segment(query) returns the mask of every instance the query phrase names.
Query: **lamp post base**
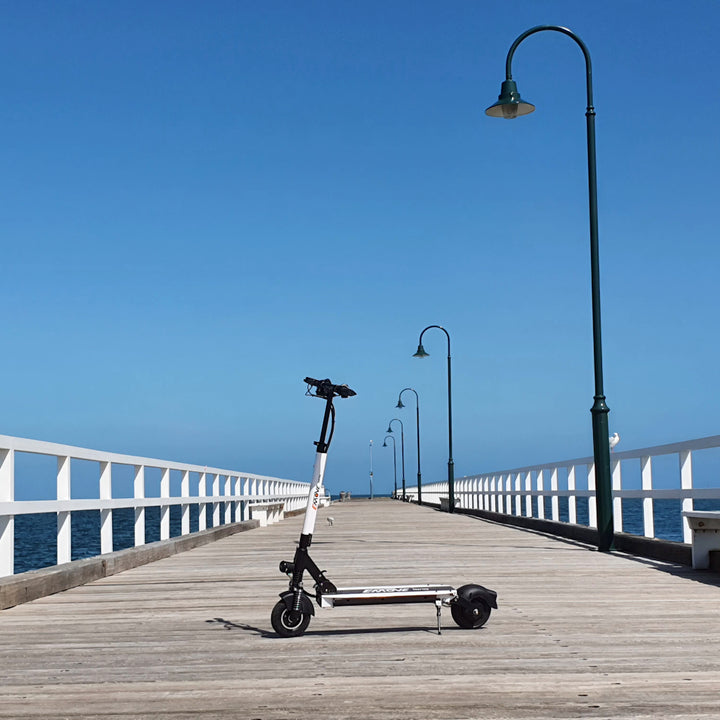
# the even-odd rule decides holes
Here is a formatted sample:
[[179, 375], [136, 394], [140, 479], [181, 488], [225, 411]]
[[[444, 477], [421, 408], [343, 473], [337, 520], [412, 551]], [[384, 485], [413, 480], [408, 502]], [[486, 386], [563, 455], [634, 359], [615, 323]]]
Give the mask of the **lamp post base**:
[[595, 471], [598, 530], [598, 551], [607, 552], [613, 549], [614, 539], [614, 530], [609, 440], [608, 408], [603, 395], [595, 396], [595, 402], [591, 410], [592, 418]]

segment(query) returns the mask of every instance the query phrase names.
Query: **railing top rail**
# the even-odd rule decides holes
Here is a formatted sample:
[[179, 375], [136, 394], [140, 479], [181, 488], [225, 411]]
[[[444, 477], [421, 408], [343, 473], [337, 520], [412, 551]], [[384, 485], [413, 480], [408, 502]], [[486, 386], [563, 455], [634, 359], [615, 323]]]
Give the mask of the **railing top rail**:
[[108, 462], [123, 465], [141, 465], [145, 467], [214, 474], [227, 476], [245, 477], [258, 480], [266, 480], [295, 483], [296, 481], [251, 473], [183, 463], [95, 450], [73, 446], [12, 436], [0, 435], [0, 450], [13, 450], [17, 452], [22, 452], [100, 462]]
[[[720, 435], [713, 435], [708, 437], [632, 450], [616, 452], [612, 452], [612, 459], [626, 460], [631, 459], [638, 459], [649, 456], [655, 456], [673, 454], [688, 451], [720, 447]], [[458, 478], [458, 480], [471, 479], [496, 475], [520, 473], [538, 470], [542, 470], [592, 464], [595, 459], [591, 456], [587, 457], [533, 465], [511, 469], [500, 470], [469, 475]]]

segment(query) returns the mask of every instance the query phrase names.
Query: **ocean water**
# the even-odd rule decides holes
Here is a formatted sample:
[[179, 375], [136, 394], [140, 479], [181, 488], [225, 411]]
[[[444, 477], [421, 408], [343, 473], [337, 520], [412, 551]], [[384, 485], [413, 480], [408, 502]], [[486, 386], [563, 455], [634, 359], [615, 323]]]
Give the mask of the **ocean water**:
[[[56, 564], [57, 550], [56, 542], [57, 522], [56, 515], [51, 513], [21, 515], [15, 516], [15, 574]], [[71, 512], [71, 560], [85, 559], [100, 554], [100, 511], [88, 511]], [[134, 508], [113, 509], [113, 550], [121, 550], [134, 546]], [[148, 507], [145, 511], [145, 539], [147, 543], [160, 540], [160, 507]], [[181, 536], [181, 506], [170, 506], [170, 537]], [[198, 505], [190, 505], [190, 532], [197, 532], [199, 525]], [[205, 507], [207, 528], [212, 528], [212, 506]]]
[[[51, 513], [38, 514], [18, 515], [15, 519], [15, 572], [19, 573], [56, 564], [56, 515]], [[79, 511], [72, 513], [72, 560], [83, 559], [100, 554], [100, 511]], [[657, 538], [683, 542], [681, 506], [681, 500], [654, 500], [655, 533]], [[115, 551], [134, 546], [134, 509], [129, 508], [113, 510], [113, 540]], [[642, 501], [638, 499], [625, 499], [623, 503], [623, 532], [643, 535]], [[156, 507], [146, 508], [145, 533], [146, 543], [160, 540], [160, 510]], [[170, 506], [170, 535], [175, 538], [181, 534], [181, 507]], [[578, 524], [588, 525], [588, 506], [586, 498], [577, 498], [577, 512]], [[695, 500], [695, 510], [720, 510], [720, 500]], [[190, 505], [190, 528], [192, 532], [198, 530], [198, 507]], [[560, 519], [568, 522], [568, 507], [567, 498], [560, 498]], [[208, 529], [212, 527], [212, 508], [208, 505], [205, 509]], [[550, 517], [550, 503], [546, 499], [545, 516]]]

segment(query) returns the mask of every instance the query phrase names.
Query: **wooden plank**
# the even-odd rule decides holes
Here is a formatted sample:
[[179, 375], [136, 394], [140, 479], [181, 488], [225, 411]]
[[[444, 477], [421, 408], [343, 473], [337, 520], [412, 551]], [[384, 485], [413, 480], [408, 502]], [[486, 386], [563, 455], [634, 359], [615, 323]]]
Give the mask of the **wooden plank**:
[[717, 719], [720, 681], [720, 577], [684, 567], [596, 552], [588, 547], [533, 532], [387, 500], [338, 503], [320, 513], [311, 556], [338, 586], [477, 582], [497, 591], [499, 607], [482, 630], [462, 630], [454, 625], [447, 610], [443, 612], [443, 635], [435, 634], [435, 608], [429, 604], [318, 609], [304, 637], [280, 640], [271, 630], [269, 612], [288, 582], [277, 570], [278, 561], [291, 558], [302, 523], [302, 516], [244, 533], [55, 595], [0, 612], [1, 718], [196, 718], [329, 719], [510, 718], [551, 719], [583, 717]]

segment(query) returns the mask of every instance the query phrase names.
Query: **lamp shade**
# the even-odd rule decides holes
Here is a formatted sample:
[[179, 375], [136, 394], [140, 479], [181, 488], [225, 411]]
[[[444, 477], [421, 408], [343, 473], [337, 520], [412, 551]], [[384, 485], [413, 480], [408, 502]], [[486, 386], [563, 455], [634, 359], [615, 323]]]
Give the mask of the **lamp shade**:
[[401, 409], [405, 407], [405, 406], [402, 402], [401, 398], [399, 398], [398, 401], [397, 405], [394, 407]]
[[508, 119], [512, 119], [518, 116], [529, 114], [535, 110], [535, 106], [530, 103], [523, 101], [517, 89], [515, 81], [511, 80], [506, 80], [502, 82], [501, 91], [497, 102], [485, 110], [488, 116]]
[[420, 343], [416, 352], [413, 356], [413, 357], [422, 358], [428, 357], [429, 355], [424, 349], [423, 345], [421, 344]]

